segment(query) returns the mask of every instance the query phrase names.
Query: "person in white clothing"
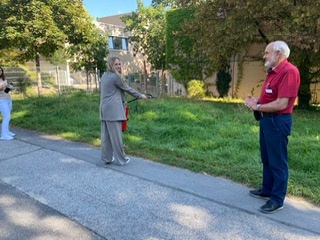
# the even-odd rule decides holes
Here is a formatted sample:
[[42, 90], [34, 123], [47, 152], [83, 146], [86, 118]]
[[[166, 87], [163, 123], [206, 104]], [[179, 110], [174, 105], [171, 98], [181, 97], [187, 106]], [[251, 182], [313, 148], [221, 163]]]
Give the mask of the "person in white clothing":
[[3, 68], [0, 67], [0, 110], [2, 117], [1, 131], [1, 135], [0, 139], [3, 140], [10, 140], [14, 139], [15, 134], [10, 131], [9, 129], [9, 125], [11, 118], [12, 103], [12, 99], [10, 93], [10, 91], [7, 91], [9, 85], [5, 78], [4, 72]]

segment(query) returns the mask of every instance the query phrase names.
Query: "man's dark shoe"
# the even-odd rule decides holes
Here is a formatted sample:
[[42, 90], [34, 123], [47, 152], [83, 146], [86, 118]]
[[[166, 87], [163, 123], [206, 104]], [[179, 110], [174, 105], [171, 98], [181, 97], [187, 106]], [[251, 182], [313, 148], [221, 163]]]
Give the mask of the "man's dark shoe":
[[258, 189], [260, 190], [253, 190], [249, 191], [249, 194], [253, 197], [263, 199], [269, 199], [270, 197], [270, 196], [262, 192], [262, 189]]
[[273, 213], [282, 209], [283, 209], [283, 205], [280, 205], [276, 203], [274, 203], [269, 200], [268, 200], [265, 205], [263, 205], [260, 209], [261, 212], [266, 213]]

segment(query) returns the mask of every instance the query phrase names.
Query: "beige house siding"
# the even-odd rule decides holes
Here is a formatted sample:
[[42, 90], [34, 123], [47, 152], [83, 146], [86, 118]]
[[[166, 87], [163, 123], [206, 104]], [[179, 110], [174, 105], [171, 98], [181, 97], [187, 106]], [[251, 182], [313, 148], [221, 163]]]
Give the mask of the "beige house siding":
[[[238, 89], [233, 90], [236, 92], [237, 97], [244, 99], [250, 94], [254, 96], [260, 96], [261, 87], [266, 75], [266, 69], [264, 66], [263, 58], [263, 54], [265, 47], [264, 45], [253, 44], [248, 52], [248, 56], [245, 60], [242, 65], [243, 70], [242, 72], [242, 76], [239, 83], [235, 83], [234, 86], [238, 85]], [[238, 63], [236, 63], [237, 74], [234, 76], [238, 76]]]
[[262, 82], [263, 82], [266, 75], [265, 70], [263, 66], [261, 61], [256, 61], [254, 62], [244, 62], [243, 65], [243, 76], [241, 80], [240, 81], [239, 88], [237, 94], [238, 98], [243, 98], [247, 97], [248, 94], [252, 94], [254, 96], [258, 96], [260, 95], [261, 87]]
[[104, 23], [106, 23], [112, 25], [123, 27], [125, 27], [125, 24], [121, 19], [122, 16], [132, 14], [130, 13], [124, 13], [126, 14], [121, 14], [110, 16], [102, 17], [96, 20], [99, 22]]

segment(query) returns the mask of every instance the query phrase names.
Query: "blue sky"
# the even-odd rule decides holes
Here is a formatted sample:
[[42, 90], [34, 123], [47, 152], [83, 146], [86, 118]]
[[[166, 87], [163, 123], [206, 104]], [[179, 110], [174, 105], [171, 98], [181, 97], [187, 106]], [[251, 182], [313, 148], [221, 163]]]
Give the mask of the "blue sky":
[[[95, 19], [101, 17], [110, 16], [135, 11], [137, 8], [137, 1], [135, 0], [83, 0], [84, 5], [87, 10], [91, 16]], [[151, 5], [152, 0], [143, 0], [145, 7], [147, 7]]]

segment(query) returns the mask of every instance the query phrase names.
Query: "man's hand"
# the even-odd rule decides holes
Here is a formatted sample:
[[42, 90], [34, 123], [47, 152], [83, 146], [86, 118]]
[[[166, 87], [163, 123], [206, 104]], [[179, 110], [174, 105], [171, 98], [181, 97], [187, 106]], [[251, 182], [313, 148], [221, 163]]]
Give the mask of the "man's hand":
[[244, 104], [246, 106], [250, 109], [253, 110], [257, 110], [257, 104], [258, 100], [252, 96], [250, 95], [245, 99]]

